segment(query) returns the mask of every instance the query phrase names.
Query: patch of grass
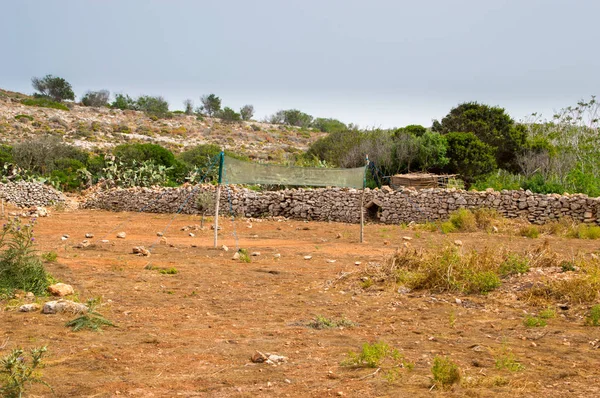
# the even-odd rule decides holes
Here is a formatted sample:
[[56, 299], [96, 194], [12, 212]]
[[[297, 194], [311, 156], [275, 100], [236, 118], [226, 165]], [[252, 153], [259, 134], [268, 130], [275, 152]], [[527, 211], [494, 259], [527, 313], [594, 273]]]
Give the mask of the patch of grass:
[[366, 277], [362, 280], [361, 285], [361, 286], [363, 289], [367, 289], [372, 286], [373, 286], [374, 282], [373, 279], [369, 278], [370, 277]]
[[552, 319], [556, 317], [556, 312], [553, 308], [549, 307], [539, 312], [538, 317], [541, 319]]
[[519, 231], [519, 234], [522, 236], [534, 239], [539, 237], [540, 233], [539, 229], [537, 226], [533, 225], [523, 226]]
[[482, 230], [491, 231], [494, 225], [502, 222], [502, 218], [500, 214], [495, 209], [485, 208], [480, 208], [473, 210], [473, 213], [477, 227]]
[[30, 351], [31, 362], [27, 361], [24, 356], [24, 350], [20, 349], [16, 349], [6, 356], [0, 359], [0, 396], [7, 398], [19, 398], [23, 396], [27, 387], [33, 384], [41, 384], [47, 386], [52, 392], [52, 389], [41, 377], [39, 369], [43, 368], [42, 360], [47, 350], [46, 346], [39, 348], [35, 348]]
[[432, 373], [434, 385], [441, 387], [448, 387], [456, 383], [460, 382], [461, 376], [460, 370], [457, 364], [455, 363], [447, 357], [435, 356], [431, 370]]
[[308, 327], [319, 330], [325, 329], [338, 328], [351, 328], [357, 325], [353, 322], [344, 318], [337, 320], [333, 319], [329, 319], [321, 315], [317, 315], [314, 320], [313, 320], [307, 324]]
[[28, 98], [21, 100], [21, 103], [28, 106], [44, 107], [49, 108], [62, 110], [69, 111], [69, 108], [65, 105], [61, 103], [53, 101], [50, 99], [42, 97], [38, 98]]
[[565, 260], [560, 263], [561, 268], [562, 272], [571, 272], [576, 270], [576, 266], [575, 266], [574, 262]]
[[516, 254], [509, 254], [506, 258], [501, 264], [499, 268], [499, 272], [500, 276], [505, 277], [516, 274], [523, 274], [529, 272], [529, 262], [527, 258]]
[[391, 347], [386, 343], [382, 341], [379, 341], [374, 343], [364, 343], [360, 352], [355, 352], [351, 351], [347, 355], [348, 358], [341, 363], [342, 366], [345, 366], [361, 368], [380, 368], [384, 366], [386, 362], [391, 362], [392, 366], [396, 366], [399, 365], [410, 370], [414, 368], [415, 365], [405, 360], [403, 355], [396, 349]]
[[600, 326], [600, 304], [599, 304], [592, 306], [585, 320], [585, 325], [590, 326]]
[[546, 320], [540, 317], [536, 317], [529, 315], [527, 315], [524, 320], [523, 322], [525, 326], [530, 328], [535, 327], [543, 327], [547, 325], [547, 324]]
[[26, 120], [33, 121], [34, 119], [32, 116], [23, 114], [19, 114], [14, 117], [16, 120], [20, 120], [24, 119]]
[[474, 213], [467, 209], [461, 208], [451, 213], [448, 221], [455, 229], [455, 231], [464, 232], [473, 232], [477, 230], [477, 219]]
[[251, 257], [246, 249], [239, 248], [241, 249], [238, 250], [239, 256], [239, 260], [246, 263], [250, 263], [251, 261]]
[[103, 315], [96, 311], [101, 302], [101, 298], [92, 298], [87, 301], [88, 311], [76, 318], [66, 323], [66, 326], [71, 328], [74, 332], [87, 329], [94, 331], [101, 331], [103, 326], [116, 327], [110, 320], [106, 319]]
[[595, 240], [600, 238], [600, 226], [595, 225], [591, 224], [580, 224], [573, 227], [567, 232], [566, 236], [570, 238], [587, 239]]
[[501, 351], [495, 358], [495, 366], [499, 371], [504, 369], [508, 370], [512, 372], [516, 372], [521, 371], [525, 369], [523, 365], [519, 362], [513, 352], [504, 345], [503, 346]]
[[41, 256], [44, 261], [47, 262], [54, 262], [56, 261], [58, 256], [56, 252], [52, 251], [44, 253]]
[[176, 268], [172, 267], [170, 268], [160, 269], [159, 273], [162, 274], [173, 275], [178, 274], [178, 270]]

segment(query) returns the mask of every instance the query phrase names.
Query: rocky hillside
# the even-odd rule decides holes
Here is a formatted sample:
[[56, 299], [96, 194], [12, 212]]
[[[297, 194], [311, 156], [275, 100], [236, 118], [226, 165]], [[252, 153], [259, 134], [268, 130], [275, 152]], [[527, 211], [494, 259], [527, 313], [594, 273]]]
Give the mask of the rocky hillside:
[[201, 121], [194, 115], [175, 114], [172, 119], [161, 119], [151, 118], [142, 112], [105, 108], [94, 108], [68, 104], [70, 111], [23, 105], [20, 100], [28, 97], [23, 94], [0, 90], [0, 141], [9, 144], [47, 134], [61, 135], [66, 143], [94, 151], [103, 151], [121, 143], [135, 141], [156, 143], [177, 152], [186, 147], [202, 144], [216, 144], [254, 159], [283, 161], [291, 154], [305, 151], [312, 142], [324, 135], [314, 130], [255, 122], [225, 123], [215, 118], [205, 118]]

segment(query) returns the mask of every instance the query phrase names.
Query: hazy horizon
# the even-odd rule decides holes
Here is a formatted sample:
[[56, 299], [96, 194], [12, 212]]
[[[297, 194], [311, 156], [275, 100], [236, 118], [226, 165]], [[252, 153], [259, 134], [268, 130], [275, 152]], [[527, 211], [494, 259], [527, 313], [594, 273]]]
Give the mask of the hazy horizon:
[[2, 5], [7, 17], [0, 29], [7, 42], [5, 62], [0, 63], [0, 88], [32, 94], [31, 77], [51, 74], [68, 79], [79, 99], [88, 90], [107, 89], [114, 93], [160, 95], [169, 101], [171, 110], [182, 109], [184, 100], [190, 98], [198, 106], [200, 95], [216, 93], [226, 105], [238, 110], [242, 105], [253, 104], [258, 120], [281, 109], [297, 108], [316, 117], [330, 117], [365, 127], [395, 127], [411, 124], [430, 126], [433, 119], [440, 119], [453, 107], [468, 100], [504, 107], [516, 121], [535, 111], [551, 118], [551, 111], [565, 107], [598, 92], [600, 57], [596, 52], [595, 17], [600, 10], [600, 4], [583, 1], [543, 0], [484, 2], [470, 0], [413, 2], [385, 0], [366, 2], [354, 0], [308, 1], [224, 1], [217, 4], [191, 1], [52, 1], [23, 0]]

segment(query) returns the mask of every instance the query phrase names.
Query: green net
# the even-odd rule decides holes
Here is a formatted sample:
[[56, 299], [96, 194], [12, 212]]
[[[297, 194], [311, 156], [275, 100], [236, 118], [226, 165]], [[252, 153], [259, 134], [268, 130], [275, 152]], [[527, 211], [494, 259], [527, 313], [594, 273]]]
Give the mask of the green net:
[[259, 184], [282, 185], [317, 186], [325, 187], [330, 186], [362, 189], [364, 185], [365, 171], [365, 167], [346, 169], [316, 168], [300, 167], [292, 167], [255, 163], [238, 160], [225, 155], [224, 162], [222, 180], [224, 184]]

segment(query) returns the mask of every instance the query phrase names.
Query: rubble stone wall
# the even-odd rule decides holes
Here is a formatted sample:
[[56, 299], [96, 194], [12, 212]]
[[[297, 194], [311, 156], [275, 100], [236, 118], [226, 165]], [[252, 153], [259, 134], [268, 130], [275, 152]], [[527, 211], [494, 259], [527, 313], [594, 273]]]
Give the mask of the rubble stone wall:
[[[600, 215], [600, 199], [582, 195], [534, 194], [528, 191], [492, 191], [479, 192], [450, 189], [426, 189], [417, 191], [409, 189], [396, 191], [384, 186], [382, 189], [366, 190], [364, 202], [366, 208], [365, 213], [367, 220], [393, 224], [413, 221], [417, 222], [443, 220], [454, 210], [461, 208], [472, 209], [482, 207], [495, 209], [502, 215], [508, 218], [522, 217], [533, 223], [542, 224], [550, 220], [568, 217], [584, 222], [598, 222]], [[312, 189], [289, 189], [278, 191], [259, 192], [237, 187], [223, 187], [221, 198], [221, 214], [228, 214], [232, 209], [234, 214], [249, 217], [260, 217], [277, 216], [298, 219], [358, 223], [360, 219], [361, 190], [334, 188]], [[215, 187], [210, 185], [205, 186], [152, 189], [146, 188], [112, 189], [95, 192], [87, 196], [81, 207], [120, 211], [139, 211], [159, 213], [172, 213], [180, 211], [187, 214], [203, 213], [202, 204], [207, 208], [206, 214], [211, 214], [214, 206]]]
[[17, 182], [0, 183], [0, 198], [3, 198], [7, 202], [22, 208], [37, 206], [46, 206], [66, 201], [64, 195], [60, 192], [49, 186], [42, 183], [18, 181], [20, 182]]

